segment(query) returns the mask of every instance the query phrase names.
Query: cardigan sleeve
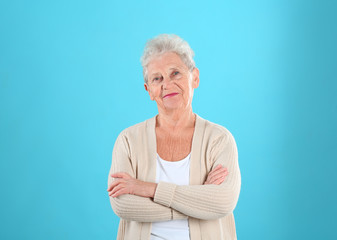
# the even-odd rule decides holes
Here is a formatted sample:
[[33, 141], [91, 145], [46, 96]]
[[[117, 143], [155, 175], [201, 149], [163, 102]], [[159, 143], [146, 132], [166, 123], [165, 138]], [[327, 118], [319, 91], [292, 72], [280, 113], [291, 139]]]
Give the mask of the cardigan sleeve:
[[[111, 206], [116, 215], [123, 219], [128, 220], [142, 222], [146, 222], [165, 221], [175, 219], [187, 219], [187, 216], [183, 214], [178, 211], [171, 208], [154, 202], [151, 198], [147, 198], [129, 194], [125, 194], [114, 198], [109, 195]], [[121, 172], [127, 172], [130, 176], [135, 177], [131, 162], [130, 156], [128, 148], [127, 139], [121, 133], [117, 138], [113, 149], [112, 158], [112, 162], [108, 178], [108, 186], [113, 182], [113, 178], [109, 175], [112, 173]]]
[[157, 186], [154, 198], [154, 201], [168, 207], [175, 209], [184, 214], [195, 218], [207, 220], [220, 218], [232, 213], [237, 203], [241, 186], [241, 177], [238, 162], [238, 155], [235, 141], [232, 135], [228, 132], [215, 139], [212, 143], [210, 155], [212, 165], [211, 169], [213, 169], [219, 164], [227, 168], [229, 173], [222, 184], [218, 185], [191, 185], [183, 186], [165, 182], [159, 182]]

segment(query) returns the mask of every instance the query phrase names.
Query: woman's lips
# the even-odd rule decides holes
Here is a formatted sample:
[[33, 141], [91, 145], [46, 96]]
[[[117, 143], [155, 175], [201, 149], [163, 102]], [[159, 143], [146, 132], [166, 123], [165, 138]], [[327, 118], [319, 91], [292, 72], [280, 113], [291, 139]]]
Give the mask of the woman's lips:
[[172, 94], [168, 94], [164, 96], [164, 98], [169, 97], [171, 97], [177, 95], [179, 93], [170, 93]]

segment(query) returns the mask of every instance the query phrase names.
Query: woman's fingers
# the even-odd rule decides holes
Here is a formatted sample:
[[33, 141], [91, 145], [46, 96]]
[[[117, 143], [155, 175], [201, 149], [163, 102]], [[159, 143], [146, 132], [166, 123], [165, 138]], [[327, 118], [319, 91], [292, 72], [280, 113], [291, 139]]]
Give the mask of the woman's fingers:
[[227, 168], [222, 168], [211, 172], [210, 173], [208, 176], [209, 181], [215, 180], [216, 179], [223, 175], [227, 172]]
[[119, 179], [117, 179], [113, 181], [109, 186], [107, 190], [109, 192], [120, 183], [121, 183], [121, 180]]
[[204, 184], [217, 184], [217, 185], [221, 184], [224, 180], [225, 178], [228, 174], [227, 168], [223, 167], [219, 164], [209, 173], [206, 180]]
[[225, 172], [223, 175], [218, 175], [218, 176], [211, 179], [209, 181], [210, 184], [213, 184], [219, 180], [222, 180], [223, 181], [227, 175]]
[[208, 174], [211, 174], [222, 169], [223, 167], [222, 168], [221, 164], [219, 164]]
[[120, 185], [118, 185], [109, 192], [109, 196], [111, 196], [121, 189], [124, 188], [121, 183]]
[[213, 174], [211, 178], [215, 179], [226, 174], [227, 173], [228, 173], [227, 169], [226, 168], [222, 169], [222, 170], [217, 172]]
[[[123, 194], [127, 194], [131, 191], [132, 185], [133, 187], [132, 183], [134, 179], [127, 173], [123, 172], [116, 172], [118, 173], [113, 173], [109, 175], [113, 178], [115, 178], [113, 182], [109, 185], [107, 191], [109, 192], [109, 196], [115, 197]], [[131, 182], [131, 186], [130, 184]]]
[[221, 166], [222, 165], [219, 165], [215, 167], [208, 175], [208, 176], [212, 177], [212, 176], [217, 174], [218, 173], [222, 172], [222, 171], [226, 170], [226, 168]]
[[225, 179], [225, 178], [228, 174], [228, 171], [226, 171], [226, 172], [220, 175], [220, 174], [215, 177], [211, 180], [210, 179], [210, 184], [214, 184], [218, 185], [222, 183]]
[[114, 197], [117, 197], [124, 194], [128, 194], [127, 190], [124, 188], [123, 188], [119, 190], [112, 195], [110, 196]]
[[218, 164], [213, 170], [222, 168], [222, 165], [220, 164]]
[[212, 183], [211, 184], [219, 185], [224, 181], [225, 177], [222, 177], [218, 179]]
[[120, 184], [125, 182], [126, 180], [122, 178], [118, 178], [112, 182], [109, 186], [107, 190], [109, 192], [113, 189]]

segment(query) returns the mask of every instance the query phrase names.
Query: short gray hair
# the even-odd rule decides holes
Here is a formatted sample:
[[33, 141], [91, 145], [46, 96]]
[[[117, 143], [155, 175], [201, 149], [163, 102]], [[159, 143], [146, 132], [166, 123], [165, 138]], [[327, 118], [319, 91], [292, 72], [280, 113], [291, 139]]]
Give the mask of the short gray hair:
[[187, 42], [178, 36], [174, 34], [161, 34], [149, 40], [148, 40], [144, 49], [143, 55], [141, 58], [141, 62], [143, 69], [144, 82], [147, 83], [148, 79], [147, 78], [147, 66], [152, 58], [163, 54], [167, 52], [173, 52], [179, 55], [181, 59], [191, 72], [195, 67], [195, 63], [193, 59], [194, 53]]

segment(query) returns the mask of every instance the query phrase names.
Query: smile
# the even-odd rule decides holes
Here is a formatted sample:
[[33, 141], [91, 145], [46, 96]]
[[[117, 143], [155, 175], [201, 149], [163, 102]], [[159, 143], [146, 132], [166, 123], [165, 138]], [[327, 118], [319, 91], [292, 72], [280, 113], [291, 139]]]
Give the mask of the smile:
[[177, 95], [179, 93], [170, 93], [172, 94], [168, 94], [163, 97], [163, 98], [170, 97]]

